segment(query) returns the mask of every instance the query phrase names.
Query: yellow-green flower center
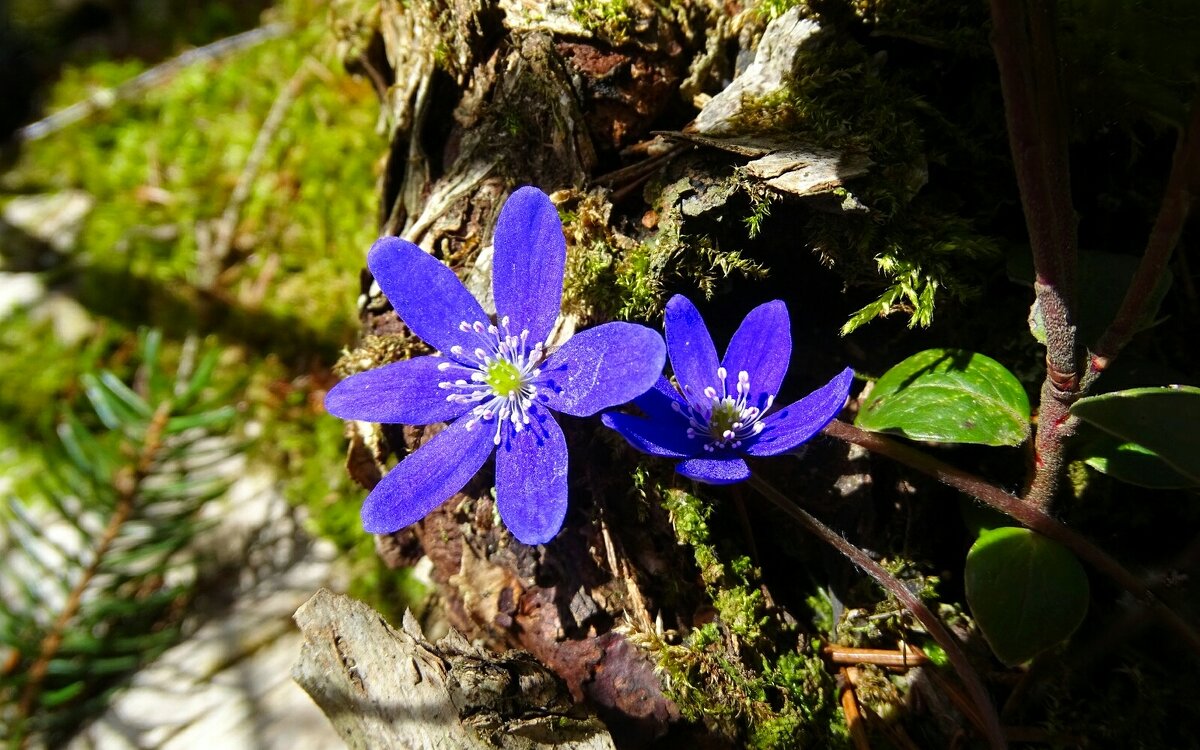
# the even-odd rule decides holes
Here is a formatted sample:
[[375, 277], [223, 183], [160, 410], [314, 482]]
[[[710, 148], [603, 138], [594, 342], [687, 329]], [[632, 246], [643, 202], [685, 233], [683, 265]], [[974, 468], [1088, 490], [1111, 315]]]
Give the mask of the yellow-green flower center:
[[713, 386], [705, 387], [701, 393], [695, 393], [685, 385], [684, 390], [685, 404], [673, 403], [672, 408], [683, 415], [688, 421], [687, 434], [689, 438], [707, 440], [703, 445], [704, 451], [735, 450], [741, 447], [745, 441], [755, 437], [765, 428], [761, 420], [763, 413], [770, 409], [774, 398], [774, 394], [767, 394], [761, 408], [749, 404], [751, 389], [748, 371], [739, 371], [734, 393], [728, 393], [727, 380], [728, 373], [724, 367], [719, 367], [716, 372], [716, 382], [720, 384], [720, 392]]
[[740, 422], [743, 416], [741, 406], [731, 397], [726, 396], [713, 406], [708, 422], [709, 433], [716, 439], [722, 439], [726, 431], [735, 431], [742, 426]]
[[546, 355], [544, 342], [535, 342], [530, 346], [528, 329], [514, 335], [509, 328], [509, 317], [502, 317], [498, 324], [487, 324], [481, 321], [459, 323], [461, 333], [477, 335], [480, 345], [469, 354], [461, 343], [450, 347], [451, 357], [438, 365], [438, 370], [449, 375], [438, 387], [452, 391], [446, 397], [448, 401], [471, 406], [469, 419], [465, 425], [468, 430], [482, 421], [494, 426], [493, 443], [501, 445], [504, 428], [518, 433], [531, 423], [531, 412], [539, 387], [550, 388], [539, 384], [540, 366]]
[[504, 359], [493, 360], [486, 368], [484, 381], [496, 395], [507, 398], [516, 394], [523, 386], [521, 370], [513, 363]]

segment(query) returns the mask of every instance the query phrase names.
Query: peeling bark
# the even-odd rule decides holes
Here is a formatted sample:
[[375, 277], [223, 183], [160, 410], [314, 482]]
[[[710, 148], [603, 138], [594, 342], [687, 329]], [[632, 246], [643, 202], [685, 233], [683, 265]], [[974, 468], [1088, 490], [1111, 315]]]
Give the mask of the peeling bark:
[[295, 618], [306, 640], [292, 676], [321, 707], [350, 748], [429, 748], [530, 750], [552, 747], [562, 750], [609, 750], [615, 746], [601, 723], [574, 707], [560, 679], [525, 653], [516, 652], [494, 655], [470, 646], [460, 633], [452, 632], [435, 645], [426, 641], [416, 621], [407, 612], [402, 630], [392, 629], [378, 613], [360, 602], [322, 589], [297, 611]]

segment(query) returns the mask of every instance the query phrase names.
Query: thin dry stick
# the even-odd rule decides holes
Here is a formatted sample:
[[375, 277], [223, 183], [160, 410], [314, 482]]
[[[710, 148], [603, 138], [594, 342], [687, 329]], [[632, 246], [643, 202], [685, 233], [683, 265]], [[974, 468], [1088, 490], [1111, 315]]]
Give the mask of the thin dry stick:
[[187, 51], [138, 75], [114, 88], [101, 89], [86, 99], [71, 105], [17, 131], [17, 138], [26, 141], [37, 140], [51, 135], [96, 113], [110, 108], [119, 102], [132, 99], [146, 90], [161, 83], [192, 64], [209, 61], [255, 46], [265, 41], [282, 36], [290, 30], [290, 26], [283, 23], [273, 23], [216, 41], [206, 46]]
[[216, 223], [215, 236], [207, 248], [203, 242], [198, 243], [202, 249], [197, 265], [197, 285], [201, 288], [211, 288], [215, 285], [222, 263], [230, 251], [243, 206], [248, 199], [254, 183], [257, 179], [271, 145], [282, 126], [286, 115], [311, 73], [312, 62], [307, 57], [278, 94], [260, 128], [253, 146], [224, 211]]
[[840, 440], [860, 446], [909, 466], [975, 498], [1044, 536], [1058, 542], [1134, 596], [1139, 602], [1148, 607], [1194, 651], [1200, 655], [1200, 632], [1161, 601], [1144, 582], [1106, 552], [1081, 535], [1034, 506], [965, 471], [930, 456], [916, 449], [877, 434], [867, 432], [839, 420], [834, 420], [824, 430], [825, 434]]
[[133, 512], [138, 490], [149, 472], [161, 446], [161, 440], [171, 412], [171, 402], [163, 402], [155, 412], [150, 421], [136, 463], [124, 467], [114, 475], [113, 483], [118, 495], [113, 514], [98, 542], [91, 562], [69, 594], [62, 611], [47, 634], [43, 637], [38, 656], [28, 670], [28, 678], [18, 706], [18, 715], [22, 721], [32, 715], [51, 662], [61, 646], [65, 631], [78, 612], [84, 595], [108, 554], [120, 531]]
[[839, 671], [843, 681], [840, 701], [850, 735], [856, 750], [871, 750], [864, 719], [859, 709], [859, 705], [855, 691], [855, 681], [849, 676], [854, 667], [844, 667]]
[[1059, 92], [1057, 56], [1054, 41], [1053, 3], [1036, 0], [991, 0], [994, 51], [997, 59], [1010, 144], [1036, 272], [1035, 291], [1046, 329], [1046, 377], [1041, 390], [1038, 425], [1035, 440], [1035, 467], [1025, 499], [1043, 509], [1050, 508], [1064, 468], [1064, 441], [1073, 427], [1068, 408], [1078, 395], [1079, 374], [1075, 323], [1077, 250], [1075, 216], [1070, 197], [1068, 149], [1063, 100]]
[[831, 644], [824, 647], [822, 652], [832, 663], [848, 665], [861, 664], [871, 664], [899, 670], [905, 670], [926, 664], [929, 660], [923, 652], [911, 649], [908, 645], [902, 642], [899, 650], [860, 648]]
[[779, 490], [756, 475], [752, 475], [748, 481], [761, 495], [824, 542], [833, 547], [869, 575], [904, 606], [921, 624], [938, 645], [944, 650], [952, 666], [970, 693], [980, 717], [982, 728], [992, 748], [1006, 748], [1004, 733], [994, 706], [981, 679], [972, 667], [957, 640], [919, 598], [894, 576], [857, 547], [798, 506]]

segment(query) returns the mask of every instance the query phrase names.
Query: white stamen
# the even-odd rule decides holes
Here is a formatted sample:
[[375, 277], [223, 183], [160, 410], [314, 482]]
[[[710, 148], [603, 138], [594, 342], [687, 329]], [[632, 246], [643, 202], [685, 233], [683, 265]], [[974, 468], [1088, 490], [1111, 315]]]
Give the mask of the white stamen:
[[702, 389], [700, 398], [696, 396], [690, 387], [683, 386], [684, 403], [672, 402], [672, 409], [688, 419], [687, 437], [694, 439], [707, 439], [702, 449], [711, 453], [721, 450], [738, 449], [749, 438], [756, 436], [763, 430], [762, 416], [769, 410], [774, 400], [774, 394], [767, 394], [762, 407], [749, 405], [751, 388], [749, 372], [743, 370], [738, 372], [734, 395], [728, 392], [726, 367], [719, 367], [716, 372], [719, 387], [707, 386]]
[[[446, 400], [457, 403], [472, 405], [466, 429], [471, 430], [481, 421], [494, 426], [493, 441], [498, 446], [503, 442], [505, 424], [513, 434], [521, 431], [532, 422], [530, 411], [539, 386], [536, 381], [541, 372], [539, 366], [547, 356], [544, 342], [529, 343], [529, 330], [522, 330], [518, 335], [509, 329], [510, 319], [506, 316], [500, 318], [498, 325], [463, 321], [458, 327], [461, 332], [477, 334], [480, 343], [472, 352], [474, 361], [467, 364], [452, 362], [439, 363], [438, 369], [441, 373], [456, 367], [470, 378], [460, 378], [439, 383], [439, 388], [453, 390]], [[450, 348], [450, 352], [461, 359], [465, 350], [460, 344]], [[496, 391], [497, 378], [504, 384], [505, 392]], [[514, 387], [509, 387], [509, 379], [515, 380]]]

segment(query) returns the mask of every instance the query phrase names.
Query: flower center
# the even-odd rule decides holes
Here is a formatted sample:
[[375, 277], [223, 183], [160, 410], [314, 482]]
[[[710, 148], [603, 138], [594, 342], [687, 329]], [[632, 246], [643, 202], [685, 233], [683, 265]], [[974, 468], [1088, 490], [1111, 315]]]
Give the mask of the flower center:
[[448, 360], [437, 365], [440, 372], [456, 372], [460, 377], [440, 382], [438, 387], [452, 391], [446, 398], [453, 403], [474, 404], [466, 429], [470, 430], [480, 422], [495, 423], [493, 443], [501, 444], [503, 426], [508, 423], [513, 431], [519, 432], [530, 423], [529, 411], [536, 392], [535, 380], [540, 373], [538, 367], [545, 358], [545, 344], [539, 341], [529, 346], [529, 330], [524, 330], [517, 336], [509, 330], [509, 318], [505, 315], [498, 325], [463, 321], [458, 328], [465, 333], [474, 331], [481, 343], [468, 355], [462, 346], [456, 345], [449, 350], [459, 361]]
[[764, 428], [760, 418], [773, 404], [774, 394], [769, 394], [763, 409], [747, 405], [751, 388], [748, 371], [739, 371], [735, 395], [727, 392], [726, 384], [727, 370], [720, 366], [716, 373], [721, 392], [710, 386], [705, 388], [702, 394], [694, 394], [686, 385], [683, 392], [687, 405], [672, 404], [673, 408], [687, 418], [689, 422], [687, 433], [690, 438], [707, 437], [708, 441], [703, 445], [704, 451], [713, 452], [719, 449], [737, 449], [748, 439], [757, 435]]
[[523, 384], [522, 373], [518, 367], [511, 362], [504, 359], [497, 359], [487, 367], [484, 380], [498, 396], [508, 397], [519, 391]]

